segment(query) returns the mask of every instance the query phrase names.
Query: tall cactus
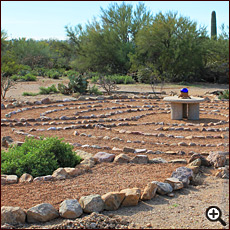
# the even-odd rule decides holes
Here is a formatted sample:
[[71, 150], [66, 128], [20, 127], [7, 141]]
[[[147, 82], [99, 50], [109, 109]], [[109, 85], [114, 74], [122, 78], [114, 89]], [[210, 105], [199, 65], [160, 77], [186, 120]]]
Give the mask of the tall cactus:
[[212, 11], [211, 18], [211, 39], [212, 37], [215, 41], [217, 37], [217, 33], [216, 18], [216, 12], [214, 11]]

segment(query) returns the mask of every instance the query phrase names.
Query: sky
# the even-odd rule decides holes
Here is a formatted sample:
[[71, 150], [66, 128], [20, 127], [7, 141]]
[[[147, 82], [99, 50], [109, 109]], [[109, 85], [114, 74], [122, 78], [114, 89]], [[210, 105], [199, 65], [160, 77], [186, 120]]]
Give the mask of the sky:
[[[93, 17], [99, 20], [101, 12], [100, 7], [107, 9], [110, 4], [116, 2], [121, 5], [122, 1], [1, 1], [1, 29], [7, 31], [8, 39], [25, 37], [26, 39], [32, 38], [36, 40], [47, 39], [54, 39], [63, 40], [67, 39], [65, 26], [71, 26], [73, 27], [79, 24], [84, 25], [92, 21]], [[206, 26], [209, 34], [211, 29], [211, 15], [212, 11], [216, 11], [217, 29], [218, 35], [220, 31], [220, 26], [224, 23], [225, 27], [229, 25], [229, 1], [141, 1], [144, 3], [148, 10], [150, 10], [154, 16], [160, 12], [165, 13], [170, 11], [177, 12], [179, 16], [187, 17], [191, 20], [197, 22], [198, 28], [201, 26]], [[131, 4], [135, 7], [140, 1], [124, 1], [130, 5]]]

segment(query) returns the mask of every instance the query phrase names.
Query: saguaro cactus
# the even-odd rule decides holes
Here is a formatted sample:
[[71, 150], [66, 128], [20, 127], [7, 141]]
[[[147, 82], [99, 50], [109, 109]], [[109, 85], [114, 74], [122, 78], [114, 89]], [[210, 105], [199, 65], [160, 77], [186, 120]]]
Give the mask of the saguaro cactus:
[[212, 37], [215, 41], [217, 37], [217, 33], [216, 18], [216, 12], [214, 11], [212, 11], [211, 18], [211, 39]]

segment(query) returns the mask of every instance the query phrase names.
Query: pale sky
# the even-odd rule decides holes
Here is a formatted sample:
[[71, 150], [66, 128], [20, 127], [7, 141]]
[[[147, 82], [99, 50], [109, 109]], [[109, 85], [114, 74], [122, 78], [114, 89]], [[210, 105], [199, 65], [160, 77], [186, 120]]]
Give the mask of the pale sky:
[[[27, 38], [32, 38], [37, 40], [44, 39], [53, 39], [66, 40], [66, 35], [65, 26], [75, 26], [80, 23], [84, 26], [88, 21], [92, 21], [94, 15], [98, 20], [101, 13], [100, 8], [107, 9], [109, 5], [115, 1], [113, 1], [1, 1], [1, 29], [4, 29], [7, 33], [9, 39], [26, 37]], [[221, 24], [224, 23], [226, 28], [229, 24], [229, 1], [140, 1], [144, 2], [148, 10], [152, 12], [153, 16], [160, 12], [165, 13], [169, 11], [176, 12], [181, 16], [188, 17], [193, 21], [197, 22], [198, 26], [206, 26], [210, 35], [211, 19], [211, 15], [212, 11], [216, 11], [217, 25], [217, 31], [219, 34]], [[135, 7], [138, 1], [124, 1], [127, 3], [131, 4]], [[116, 1], [119, 5], [123, 1]]]

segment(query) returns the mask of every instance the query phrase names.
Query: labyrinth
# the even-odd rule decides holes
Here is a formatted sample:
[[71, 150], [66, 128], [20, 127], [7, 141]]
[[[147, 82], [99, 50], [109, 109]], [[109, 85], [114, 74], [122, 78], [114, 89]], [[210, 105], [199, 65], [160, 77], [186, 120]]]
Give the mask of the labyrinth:
[[[80, 196], [95, 193], [102, 195], [111, 191], [116, 191], [130, 187], [138, 187], [143, 190], [147, 183], [154, 180], [161, 181], [170, 176], [175, 169], [181, 166], [185, 166], [186, 162], [175, 160], [182, 159], [188, 162], [192, 154], [197, 153], [208, 155], [210, 151], [226, 151], [228, 147], [229, 106], [228, 101], [220, 100], [212, 101], [207, 98], [200, 106], [200, 120], [170, 120], [170, 103], [165, 102], [161, 99], [155, 99], [144, 96], [124, 96], [116, 99], [112, 97], [84, 100], [63, 100], [48, 102], [44, 105], [40, 102], [30, 103], [22, 103], [14, 108], [1, 109], [1, 136], [11, 136], [14, 141], [23, 142], [26, 137], [56, 136], [73, 145], [75, 150], [83, 150], [93, 155], [99, 152], [105, 152], [117, 155], [125, 152], [131, 159], [137, 155], [147, 155], [152, 164], [136, 164], [132, 163], [126, 164], [105, 163], [97, 164], [87, 173], [74, 178], [63, 181], [53, 181], [45, 183], [15, 184], [2, 186], [2, 205], [17, 206], [28, 208], [43, 202], [50, 203], [56, 207], [65, 199], [79, 199]], [[26, 194], [27, 199], [22, 202]]]

